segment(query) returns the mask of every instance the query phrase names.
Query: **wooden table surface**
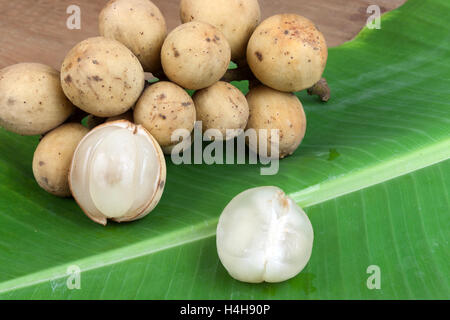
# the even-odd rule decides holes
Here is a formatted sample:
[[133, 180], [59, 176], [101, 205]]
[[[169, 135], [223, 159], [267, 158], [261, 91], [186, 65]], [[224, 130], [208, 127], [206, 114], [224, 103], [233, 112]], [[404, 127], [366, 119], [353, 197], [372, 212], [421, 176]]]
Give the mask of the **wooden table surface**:
[[[100, 11], [107, 1], [103, 0], [0, 0], [0, 68], [19, 62], [38, 62], [47, 64], [59, 69], [66, 53], [77, 43], [89, 37], [98, 35], [97, 18]], [[366, 22], [369, 15], [366, 11], [368, 6], [372, 4], [379, 5], [382, 13], [393, 9], [401, 5], [406, 0], [259, 0], [262, 10], [263, 18], [279, 13], [286, 13], [290, 12], [300, 14], [314, 21], [325, 36], [329, 46], [335, 46], [352, 39], [356, 35]], [[152, 0], [160, 8], [166, 18], [170, 30], [180, 24], [179, 17], [179, 0]], [[66, 26], [66, 21], [69, 16], [66, 12], [67, 7], [73, 4], [78, 5], [81, 9], [81, 30], [69, 30]]]

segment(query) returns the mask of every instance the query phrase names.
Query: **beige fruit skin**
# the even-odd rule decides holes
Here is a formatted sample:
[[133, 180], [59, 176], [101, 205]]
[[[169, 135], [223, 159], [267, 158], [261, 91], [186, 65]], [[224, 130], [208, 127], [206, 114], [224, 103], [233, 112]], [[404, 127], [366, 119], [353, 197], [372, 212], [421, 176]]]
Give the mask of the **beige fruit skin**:
[[179, 26], [168, 35], [162, 47], [161, 55], [162, 65], [165, 73], [170, 80], [187, 89], [197, 90], [205, 88], [213, 84], [222, 78], [228, 68], [230, 61], [230, 47], [226, 39], [220, 30], [206, 23], [200, 22], [191, 22]]
[[197, 114], [197, 120], [202, 122], [203, 132], [210, 129], [215, 129], [220, 131], [225, 141], [231, 139], [238, 135], [238, 131], [227, 135], [227, 129], [234, 130], [240, 129], [244, 130], [247, 124], [249, 113], [249, 107], [246, 98], [239, 89], [226, 82], [219, 81], [215, 84], [202, 90], [197, 91], [193, 97], [194, 102]]
[[162, 148], [172, 145], [171, 137], [173, 132], [178, 129], [185, 129], [190, 132], [193, 130], [196, 119], [196, 112], [193, 100], [185, 90], [177, 85], [170, 82], [163, 81], [152, 85], [146, 89], [136, 105], [134, 111], [134, 117], [135, 123], [141, 125], [150, 132], [150, 133], [157, 141]]
[[303, 90], [311, 87], [320, 80], [326, 65], [328, 53], [327, 47], [323, 34], [319, 32], [311, 21], [298, 15], [292, 14], [279, 14], [271, 17], [265, 20], [258, 26], [250, 39], [247, 49], [247, 60], [250, 67], [256, 77], [264, 84], [275, 89], [286, 92], [291, 92]]
[[140, 96], [144, 87], [144, 72], [141, 65], [135, 55], [120, 42], [102, 37], [95, 37], [83, 41], [76, 45], [67, 55], [62, 65], [61, 72], [61, 83], [65, 94], [73, 103], [85, 112], [101, 117], [111, 117], [124, 113], [132, 107]]
[[145, 71], [150, 72], [155, 72], [161, 70], [160, 54], [162, 45], [167, 34], [167, 29], [165, 20], [160, 10], [149, 0], [113, 0], [108, 2], [99, 15], [99, 30], [101, 35], [107, 38], [114, 39], [122, 43], [134, 53], [142, 65]]
[[65, 121], [74, 110], [72, 103], [67, 99], [63, 92], [60, 84], [58, 71], [46, 65], [35, 63], [19, 63], [0, 70], [0, 126], [15, 133], [23, 135], [32, 135], [43, 134], [53, 129]]
[[[261, 85], [250, 90], [247, 96], [250, 110], [250, 114], [247, 129], [253, 129], [258, 130], [263, 129], [267, 129], [267, 145], [269, 149], [268, 156], [274, 158], [270, 151], [271, 129], [279, 129], [279, 158], [283, 158], [293, 153], [299, 146], [305, 135], [307, 123], [302, 104], [294, 94], [282, 92]], [[249, 147], [256, 152], [258, 148], [250, 143]]]
[[261, 15], [260, 8], [257, 0], [217, 0], [213, 1], [209, 0], [181, 0], [181, 7], [180, 11], [181, 21], [185, 23], [192, 21], [202, 21], [213, 25], [223, 32], [231, 47], [231, 56], [232, 60], [237, 61], [245, 57], [247, 45], [250, 37], [260, 21]]
[[80, 124], [74, 123], [69, 123], [61, 126], [48, 133], [40, 142], [34, 154], [32, 167], [34, 176], [39, 186], [51, 194], [62, 197], [69, 197], [71, 194], [68, 179], [68, 175], [73, 154], [80, 140], [90, 131]]

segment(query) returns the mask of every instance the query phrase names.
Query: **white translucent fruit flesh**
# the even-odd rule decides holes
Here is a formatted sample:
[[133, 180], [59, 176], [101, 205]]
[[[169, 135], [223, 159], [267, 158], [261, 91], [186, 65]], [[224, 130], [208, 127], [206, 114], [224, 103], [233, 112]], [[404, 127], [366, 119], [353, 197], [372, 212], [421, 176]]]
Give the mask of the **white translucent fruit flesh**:
[[72, 194], [85, 213], [93, 220], [104, 225], [109, 218], [119, 222], [136, 220], [148, 214], [156, 205], [159, 201], [163, 191], [166, 174], [165, 160], [161, 149], [154, 138], [142, 126], [137, 126], [126, 120], [122, 120], [101, 125], [90, 132], [79, 144], [74, 154], [69, 178]]
[[247, 190], [236, 196], [226, 207], [220, 217], [217, 229], [217, 250], [222, 263], [232, 277], [240, 281], [254, 283], [265, 282], [280, 282], [291, 278], [298, 274], [306, 265], [311, 255], [314, 235], [312, 226], [309, 219], [305, 213], [293, 200], [286, 196], [282, 190], [276, 187], [261, 187]]

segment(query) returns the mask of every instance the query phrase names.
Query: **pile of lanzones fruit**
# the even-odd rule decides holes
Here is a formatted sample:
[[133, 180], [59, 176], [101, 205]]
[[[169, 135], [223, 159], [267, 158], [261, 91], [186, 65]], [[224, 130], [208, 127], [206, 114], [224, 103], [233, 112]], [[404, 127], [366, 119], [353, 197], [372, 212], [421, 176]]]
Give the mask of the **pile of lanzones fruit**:
[[[215, 139], [233, 139], [244, 130], [268, 130], [266, 135], [257, 137], [259, 142], [273, 143], [272, 128], [277, 130], [276, 150], [261, 150], [259, 143], [248, 143], [250, 150], [270, 158], [283, 158], [292, 154], [300, 144], [306, 132], [306, 117], [301, 102], [292, 92], [308, 89], [310, 94], [318, 94], [324, 102], [329, 99], [329, 90], [322, 75], [326, 65], [328, 53], [324, 37], [310, 20], [296, 14], [279, 14], [262, 21], [258, 0], [181, 0], [180, 7], [181, 24], [168, 34], [165, 19], [160, 11], [150, 0], [113, 0], [106, 4], [99, 16], [100, 36], [87, 39], [77, 44], [68, 52], [59, 71], [40, 63], [19, 63], [0, 70], [0, 126], [19, 135], [42, 135], [35, 152], [32, 167], [37, 182], [44, 190], [61, 197], [73, 196], [87, 216], [95, 222], [106, 225], [108, 219], [120, 222], [132, 221], [146, 216], [158, 203], [163, 193], [166, 177], [165, 153], [169, 154], [180, 141], [172, 139], [173, 133], [182, 128], [188, 137], [193, 130], [196, 121], [201, 121], [203, 131], [214, 129], [220, 133]], [[298, 231], [299, 223], [291, 228], [312, 245], [312, 229], [306, 216], [302, 214], [304, 232]], [[261, 194], [274, 195], [280, 213], [293, 204], [276, 191]], [[229, 82], [235, 80], [249, 80], [250, 90], [246, 96]], [[290, 277], [303, 268], [309, 258], [310, 248], [302, 253], [302, 262], [290, 271]], [[158, 81], [151, 84], [145, 80], [145, 72], [154, 74]], [[255, 278], [243, 276], [241, 280], [255, 282], [265, 277], [260, 276]], [[270, 278], [276, 281], [284, 279], [276, 273]], [[274, 243], [264, 248], [272, 250], [280, 244]], [[237, 65], [237, 69], [229, 69], [231, 60]], [[221, 230], [217, 239], [226, 239]], [[299, 210], [287, 209], [286, 214]], [[80, 122], [87, 117], [88, 124]], [[235, 277], [239, 278], [240, 271], [236, 271]], [[239, 245], [230, 240], [234, 247]]]

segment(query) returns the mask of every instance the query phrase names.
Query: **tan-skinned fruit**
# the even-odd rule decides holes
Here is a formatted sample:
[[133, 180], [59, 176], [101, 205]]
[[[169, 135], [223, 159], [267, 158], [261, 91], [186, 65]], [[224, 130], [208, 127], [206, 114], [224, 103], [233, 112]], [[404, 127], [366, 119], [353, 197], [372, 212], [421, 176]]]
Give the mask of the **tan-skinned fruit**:
[[15, 133], [23, 135], [36, 135], [43, 134], [53, 129], [61, 124], [71, 115], [74, 110], [73, 104], [67, 99], [63, 92], [59, 79], [60, 73], [53, 68], [49, 66], [37, 63], [19, 63], [0, 70], [0, 126]]
[[73, 154], [78, 144], [81, 140], [90, 130], [78, 123], [67, 123], [51, 131], [43, 137], [35, 151], [32, 165], [34, 177], [41, 188], [54, 195], [62, 197], [69, 197], [71, 194], [68, 181], [68, 174]]
[[156, 72], [161, 69], [160, 54], [161, 48], [167, 33], [167, 29], [165, 20], [160, 10], [149, 0], [113, 0], [108, 2], [99, 15], [99, 31], [102, 36], [116, 40], [123, 44], [134, 53], [141, 63], [146, 72]]
[[249, 107], [246, 99], [242, 92], [231, 84], [220, 81], [207, 88], [198, 91], [194, 94], [193, 98], [197, 114], [197, 119], [202, 122], [202, 127], [203, 133], [207, 133], [212, 130], [218, 130], [218, 136], [225, 140], [232, 139], [241, 133], [246, 127], [249, 115]]
[[213, 1], [209, 0], [181, 0], [180, 7], [180, 16], [183, 23], [194, 21], [202, 21], [215, 26], [222, 32], [230, 44], [231, 50], [231, 57], [233, 61], [238, 62], [244, 58], [246, 54], [246, 48], [250, 37], [260, 21], [261, 14], [259, 5], [257, 0], [217, 0]]
[[87, 39], [77, 44], [67, 55], [62, 65], [61, 72], [61, 83], [64, 93], [74, 104], [87, 113], [102, 117], [110, 117], [122, 114], [129, 110], [135, 103], [144, 89], [145, 78], [143, 68], [134, 54], [120, 42], [102, 37], [96, 37]]
[[[247, 100], [249, 104], [250, 114], [247, 129], [251, 129], [256, 130], [258, 138], [257, 144], [249, 140], [249, 148], [263, 156], [271, 158], [283, 158], [292, 154], [299, 146], [305, 135], [307, 123], [305, 114], [301, 102], [294, 94], [278, 91], [262, 85], [261, 85], [250, 90], [247, 96]], [[275, 144], [276, 138], [272, 133], [272, 130], [278, 133], [279, 143]], [[271, 141], [278, 149], [276, 152], [272, 151], [271, 146]]]
[[222, 78], [228, 68], [230, 62], [231, 52], [230, 47], [225, 37], [220, 30], [211, 25], [201, 22], [191, 22], [179, 26], [168, 35], [162, 47], [161, 55], [162, 65], [166, 76], [173, 82], [186, 89], [198, 90], [210, 86]]
[[190, 134], [194, 127], [196, 119], [196, 112], [193, 100], [185, 90], [179, 86], [170, 82], [162, 81], [148, 87], [138, 101], [134, 110], [134, 117], [135, 123], [144, 126], [154, 137], [163, 149], [174, 144], [172, 140], [172, 135], [176, 129], [184, 129], [187, 137]]
[[328, 53], [324, 36], [317, 29], [311, 21], [301, 16], [294, 14], [279, 14], [271, 17], [263, 21], [256, 29], [250, 39], [247, 49], [247, 58], [248, 64], [257, 79], [267, 86], [280, 91], [293, 92], [310, 88], [320, 80], [326, 65]]

